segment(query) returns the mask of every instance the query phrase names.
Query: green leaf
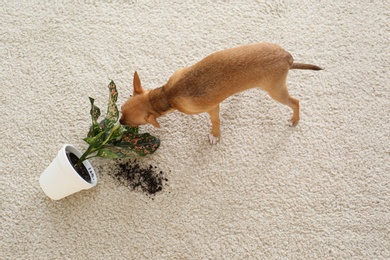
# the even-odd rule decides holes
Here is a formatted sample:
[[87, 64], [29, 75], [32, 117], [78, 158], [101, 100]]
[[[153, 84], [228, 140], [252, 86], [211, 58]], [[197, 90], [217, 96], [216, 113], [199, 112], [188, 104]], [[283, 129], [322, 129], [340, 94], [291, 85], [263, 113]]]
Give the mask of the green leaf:
[[99, 150], [96, 156], [104, 158], [114, 159], [121, 158], [126, 158], [127, 156], [121, 152], [120, 151], [116, 151], [116, 152], [112, 150], [105, 148]]
[[96, 148], [103, 144], [104, 140], [104, 138], [105, 132], [101, 132], [96, 135], [96, 136], [84, 138], [83, 140], [88, 143], [91, 147]]
[[94, 99], [90, 97], [89, 98], [91, 105], [90, 113], [92, 121], [92, 125], [89, 131], [88, 136], [88, 137], [92, 137], [96, 135], [102, 131], [102, 129], [97, 122], [98, 117], [99, 119], [100, 113], [100, 109], [96, 106], [94, 104]]
[[120, 123], [118, 123], [112, 127], [110, 131], [106, 130], [105, 133], [105, 139], [104, 144], [111, 143], [118, 141], [120, 141], [123, 134], [122, 129], [122, 125], [121, 127]]
[[109, 90], [109, 97], [108, 104], [107, 113], [105, 121], [105, 125], [107, 129], [111, 129], [115, 124], [118, 121], [119, 113], [118, 109], [116, 104], [118, 96], [118, 92], [115, 84], [112, 80], [108, 86]]
[[139, 130], [139, 128], [137, 127], [126, 126], [122, 126], [127, 134], [128, 133], [138, 134]]
[[105, 125], [106, 121], [104, 118], [103, 121], [102, 119], [99, 123], [99, 127], [103, 130], [101, 131], [106, 131], [106, 123]]
[[140, 156], [145, 156], [151, 154], [153, 154], [158, 148], [160, 144], [160, 140], [156, 137], [152, 136], [148, 133], [139, 134], [127, 133], [122, 136], [122, 141], [119, 143], [115, 145], [122, 148], [122, 149], [134, 151], [133, 152]]
[[113, 129], [114, 132], [112, 134], [109, 141], [107, 142], [110, 144], [114, 144], [121, 141], [123, 134], [125, 134], [127, 131], [124, 127], [120, 125], [120, 127], [116, 129], [114, 129], [115, 127]]
[[[121, 142], [122, 138], [123, 135], [134, 134], [138, 134], [138, 127], [132, 127], [120, 125], [120, 128], [115, 131], [111, 137], [109, 141], [110, 144], [115, 144], [119, 142]], [[115, 129], [115, 126], [114, 127]]]

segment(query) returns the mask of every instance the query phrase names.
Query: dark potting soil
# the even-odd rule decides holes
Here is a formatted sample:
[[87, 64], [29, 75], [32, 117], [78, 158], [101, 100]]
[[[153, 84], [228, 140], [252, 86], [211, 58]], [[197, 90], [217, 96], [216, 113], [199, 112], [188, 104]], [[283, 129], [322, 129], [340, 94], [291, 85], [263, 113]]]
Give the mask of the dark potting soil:
[[134, 161], [120, 162], [117, 169], [113, 174], [122, 184], [129, 187], [134, 190], [140, 190], [150, 195], [155, 195], [156, 193], [161, 191], [168, 180], [163, 172], [158, 170], [156, 166], [149, 165], [145, 167], [140, 165], [135, 159]]
[[79, 159], [75, 154], [71, 153], [67, 153], [68, 158], [70, 161], [73, 167], [76, 171], [83, 179], [89, 183], [91, 183], [91, 178], [89, 173], [87, 169], [84, 164], [82, 164], [79, 166], [78, 167], [77, 163]]

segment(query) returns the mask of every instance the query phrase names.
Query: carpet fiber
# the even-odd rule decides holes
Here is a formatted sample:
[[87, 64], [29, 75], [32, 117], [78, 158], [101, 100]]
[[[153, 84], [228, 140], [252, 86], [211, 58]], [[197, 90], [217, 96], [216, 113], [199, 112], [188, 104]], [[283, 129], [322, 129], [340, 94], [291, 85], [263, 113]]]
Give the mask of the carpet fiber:
[[[2, 85], [0, 134], [1, 138], [0, 175], [1, 224], [0, 259], [390, 259], [390, 100], [389, 75], [390, 9], [387, 1], [304, 1], [300, 0], [218, 1], [146, 1], [142, 0], [82, 1], [3, 1], [0, 5], [0, 71]], [[274, 101], [261, 90], [253, 89], [230, 97], [221, 105], [222, 139], [218, 145], [210, 146], [207, 139], [210, 123], [207, 114], [189, 116], [176, 112], [160, 119], [161, 129], [145, 126], [140, 128], [140, 132], [149, 132], [161, 139], [161, 146], [154, 155], [138, 159], [141, 165], [154, 167], [165, 174], [168, 180], [162, 191], [151, 197], [140, 191], [134, 191], [119, 182], [112, 174], [118, 167], [118, 160], [92, 159], [98, 178], [98, 186], [57, 201], [51, 201], [40, 189], [38, 180], [64, 143], [71, 143], [81, 150], [87, 148], [83, 140], [90, 125], [88, 96], [94, 97], [104, 113], [108, 95], [107, 86], [114, 79], [119, 91], [118, 105], [122, 104], [132, 92], [133, 72], [137, 70], [145, 88], [155, 88], [163, 85], [176, 69], [193, 64], [207, 55], [218, 50], [260, 41], [277, 43], [291, 53], [297, 62], [311, 63], [324, 67], [324, 71], [291, 71], [288, 80], [291, 95], [301, 100], [301, 121], [295, 129], [288, 127], [287, 122], [291, 115], [291, 109]]]

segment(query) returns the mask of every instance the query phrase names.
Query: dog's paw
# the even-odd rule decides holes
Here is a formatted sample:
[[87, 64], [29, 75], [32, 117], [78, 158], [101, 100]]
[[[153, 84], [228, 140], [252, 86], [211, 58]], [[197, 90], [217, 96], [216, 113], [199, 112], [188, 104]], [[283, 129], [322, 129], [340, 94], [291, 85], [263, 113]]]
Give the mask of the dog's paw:
[[209, 136], [209, 140], [210, 144], [214, 145], [218, 143], [219, 139], [220, 138], [216, 137], [210, 133]]
[[289, 119], [288, 125], [291, 127], [295, 127], [298, 123], [299, 122], [292, 119], [290, 121]]

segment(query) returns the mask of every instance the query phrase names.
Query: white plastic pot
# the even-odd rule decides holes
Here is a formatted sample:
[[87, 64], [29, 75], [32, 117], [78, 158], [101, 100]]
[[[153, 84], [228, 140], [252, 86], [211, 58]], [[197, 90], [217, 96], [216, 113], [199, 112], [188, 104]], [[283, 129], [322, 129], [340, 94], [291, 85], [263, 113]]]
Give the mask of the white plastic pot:
[[65, 144], [58, 153], [56, 157], [43, 173], [40, 177], [39, 181], [42, 189], [47, 196], [54, 200], [58, 200], [77, 192], [83, 190], [89, 189], [95, 186], [97, 182], [97, 177], [95, 172], [88, 160], [85, 160], [83, 163], [88, 171], [90, 177], [90, 181], [86, 180], [78, 174], [78, 173], [73, 167], [69, 159], [68, 158], [67, 154], [72, 153], [79, 158], [83, 154], [76, 149], [73, 145]]

